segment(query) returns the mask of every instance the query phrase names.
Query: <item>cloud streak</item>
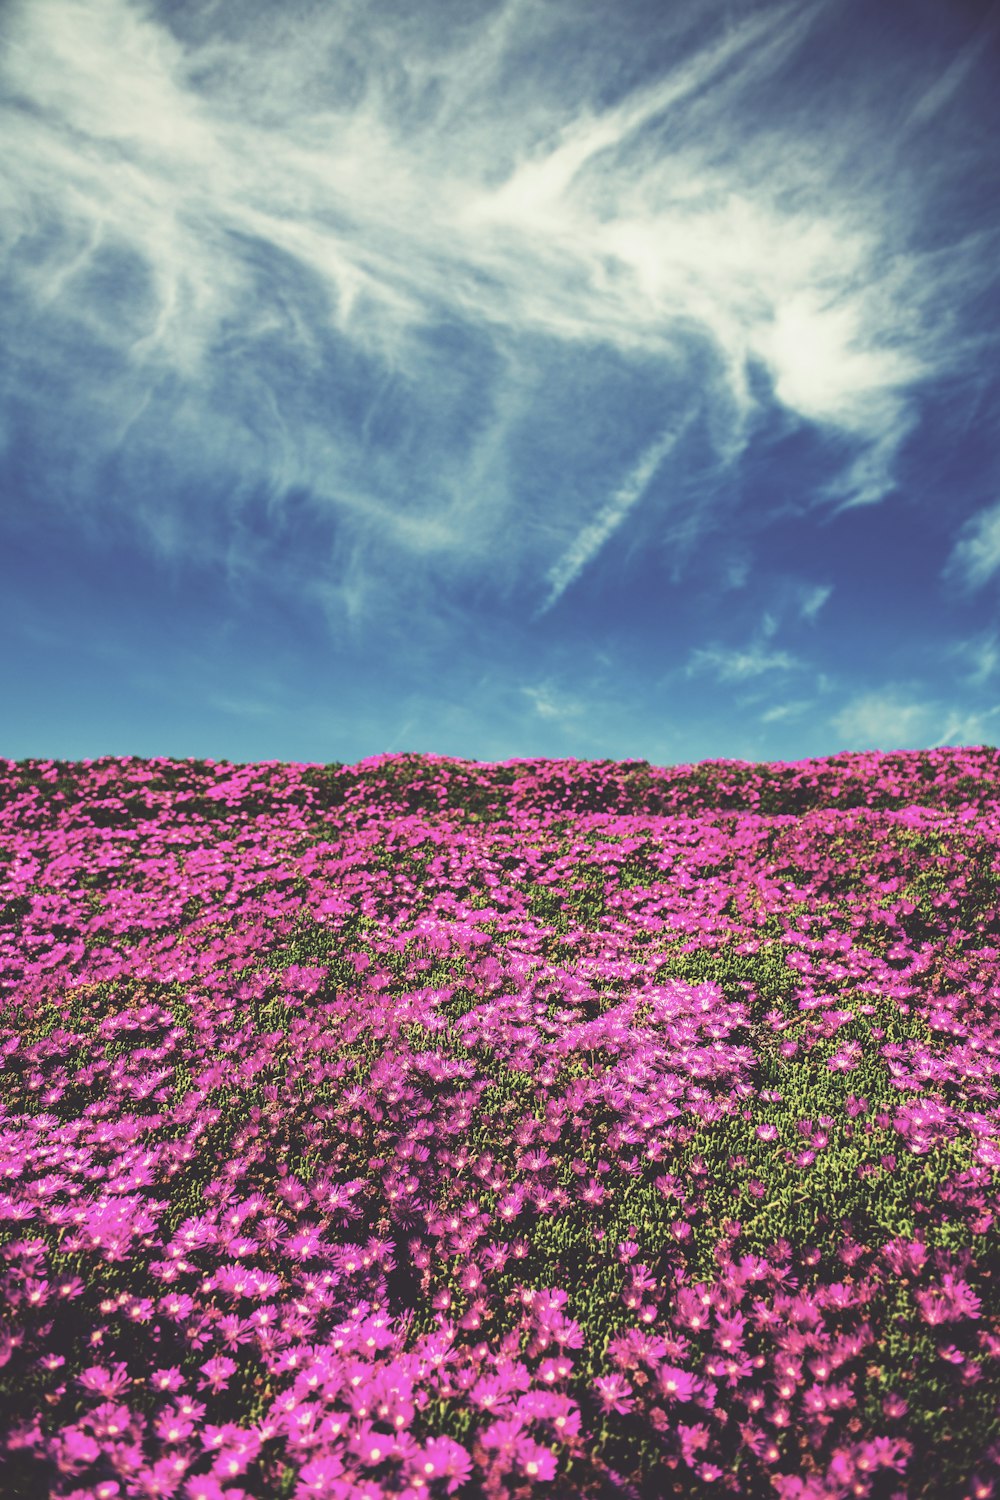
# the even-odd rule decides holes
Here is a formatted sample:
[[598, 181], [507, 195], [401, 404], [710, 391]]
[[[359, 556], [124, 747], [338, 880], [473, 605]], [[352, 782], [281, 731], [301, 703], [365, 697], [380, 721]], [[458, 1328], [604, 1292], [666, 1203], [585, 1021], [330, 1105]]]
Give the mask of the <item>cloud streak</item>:
[[586, 566], [602, 549], [646, 492], [664, 460], [680, 439], [690, 419], [683, 421], [656, 440], [643, 452], [623, 483], [614, 493], [592, 521], [579, 532], [563, 555], [549, 571], [546, 579], [551, 589], [539, 613], [546, 613], [580, 575]]
[[721, 683], [738, 683], [774, 672], [787, 672], [801, 668], [802, 664], [784, 650], [768, 651], [758, 644], [741, 650], [716, 646], [700, 648], [693, 653], [687, 668], [687, 675], [692, 677], [710, 671]]
[[989, 743], [996, 730], [996, 719], [1000, 708], [994, 707], [978, 712], [915, 696], [894, 684], [888, 684], [882, 690], [860, 694], [849, 701], [832, 720], [846, 748], [890, 750], [925, 746], [970, 745]]
[[960, 586], [970, 591], [978, 590], [993, 578], [1000, 566], [1000, 504], [979, 511], [967, 521], [951, 553], [945, 568], [945, 577], [958, 582]]

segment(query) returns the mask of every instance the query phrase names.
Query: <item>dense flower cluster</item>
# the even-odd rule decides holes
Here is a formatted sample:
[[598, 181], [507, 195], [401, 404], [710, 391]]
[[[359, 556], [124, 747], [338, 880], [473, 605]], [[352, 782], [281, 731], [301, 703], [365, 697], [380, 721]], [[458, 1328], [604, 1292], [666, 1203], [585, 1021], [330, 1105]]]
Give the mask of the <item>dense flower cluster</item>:
[[380, 757], [351, 768], [124, 760], [0, 763], [0, 1490], [63, 1500], [182, 1500], [566, 1497], [773, 1496], [780, 1500], [1000, 1498], [1000, 754], [944, 750], [755, 767], [723, 762], [658, 771], [641, 763], [514, 762], [488, 767], [431, 757]]

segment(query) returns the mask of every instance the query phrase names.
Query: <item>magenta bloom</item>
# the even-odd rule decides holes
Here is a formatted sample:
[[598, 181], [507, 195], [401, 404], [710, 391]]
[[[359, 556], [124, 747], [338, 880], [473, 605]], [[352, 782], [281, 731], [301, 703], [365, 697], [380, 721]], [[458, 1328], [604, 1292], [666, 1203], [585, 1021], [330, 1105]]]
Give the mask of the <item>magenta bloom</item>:
[[502, 1410], [509, 1405], [511, 1397], [511, 1385], [497, 1376], [486, 1375], [480, 1378], [470, 1389], [468, 1395], [470, 1401], [482, 1410], [489, 1412]]
[[219, 1480], [211, 1474], [188, 1479], [185, 1484], [183, 1494], [186, 1500], [226, 1500], [226, 1492]]
[[660, 1390], [667, 1400], [679, 1402], [688, 1402], [696, 1399], [705, 1389], [704, 1382], [689, 1372], [666, 1364], [657, 1371], [657, 1379]]
[[130, 1387], [131, 1383], [125, 1363], [117, 1363], [112, 1372], [101, 1366], [92, 1366], [82, 1372], [77, 1378], [77, 1382], [85, 1391], [108, 1398], [118, 1395]]
[[707, 1448], [709, 1441], [709, 1431], [703, 1424], [691, 1425], [680, 1423], [677, 1429], [681, 1444], [681, 1451], [684, 1462], [690, 1467], [695, 1467], [698, 1462], [698, 1454]]
[[846, 1041], [837, 1052], [828, 1059], [827, 1066], [832, 1072], [847, 1073], [855, 1070], [860, 1066], [863, 1056], [861, 1045], [855, 1041]]
[[557, 1465], [555, 1455], [548, 1449], [543, 1447], [524, 1435], [517, 1444], [515, 1456], [518, 1469], [530, 1480], [548, 1481], [554, 1478]]
[[593, 1383], [600, 1405], [605, 1412], [623, 1415], [633, 1409], [632, 1387], [623, 1375], [615, 1373], [608, 1376], [598, 1377]]
[[932, 1325], [969, 1318], [974, 1319], [979, 1317], [981, 1309], [981, 1300], [965, 1280], [945, 1272], [938, 1286], [916, 1291], [915, 1296], [925, 1322]]
[[446, 1436], [442, 1436], [427, 1443], [411, 1460], [409, 1466], [411, 1474], [428, 1484], [443, 1478], [447, 1480], [446, 1493], [453, 1494], [468, 1478], [471, 1472], [472, 1462], [468, 1452], [456, 1441]]
[[59, 1442], [59, 1455], [58, 1462], [60, 1470], [65, 1473], [72, 1473], [95, 1462], [100, 1454], [99, 1446], [92, 1436], [83, 1432], [78, 1428], [70, 1427], [63, 1430]]
[[206, 1379], [199, 1382], [198, 1389], [208, 1388], [215, 1394], [226, 1388], [232, 1376], [237, 1371], [237, 1365], [235, 1361], [227, 1356], [216, 1356], [199, 1366]]
[[481, 1440], [486, 1448], [496, 1453], [499, 1459], [509, 1464], [513, 1462], [521, 1440], [524, 1436], [524, 1427], [519, 1417], [499, 1419], [481, 1434]]
[[183, 1442], [194, 1430], [194, 1424], [191, 1419], [182, 1415], [172, 1408], [168, 1409], [160, 1414], [156, 1421], [154, 1429], [157, 1435], [164, 1443], [172, 1445]]
[[344, 1472], [344, 1465], [336, 1455], [327, 1455], [321, 1458], [310, 1460], [300, 1468], [295, 1493], [296, 1500], [320, 1500], [334, 1493], [334, 1484]]
[[367, 1466], [377, 1466], [395, 1453], [396, 1441], [394, 1434], [375, 1429], [369, 1421], [364, 1421], [357, 1430], [351, 1440], [351, 1447], [361, 1463]]

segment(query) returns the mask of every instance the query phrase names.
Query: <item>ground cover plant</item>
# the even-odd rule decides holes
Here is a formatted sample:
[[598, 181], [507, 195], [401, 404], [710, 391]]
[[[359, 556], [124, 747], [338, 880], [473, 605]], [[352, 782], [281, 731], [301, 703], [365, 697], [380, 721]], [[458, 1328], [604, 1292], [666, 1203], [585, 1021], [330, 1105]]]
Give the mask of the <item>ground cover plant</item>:
[[431, 757], [383, 756], [352, 767], [124, 760], [0, 763], [0, 1492], [78, 1500], [516, 1496], [970, 1497], [1000, 1497], [1000, 754], [994, 750], [943, 750], [758, 767], [718, 762], [659, 771], [641, 763], [514, 762], [492, 767]]

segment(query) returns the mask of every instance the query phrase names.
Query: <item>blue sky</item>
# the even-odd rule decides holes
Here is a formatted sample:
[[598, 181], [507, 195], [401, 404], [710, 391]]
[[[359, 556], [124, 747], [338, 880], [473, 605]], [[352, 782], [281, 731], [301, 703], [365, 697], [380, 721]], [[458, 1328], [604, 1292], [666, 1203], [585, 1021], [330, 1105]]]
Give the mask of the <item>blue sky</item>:
[[0, 611], [0, 754], [71, 758], [115, 754], [352, 761], [383, 751], [430, 751], [487, 760], [523, 756], [792, 759], [850, 749], [1000, 742], [1000, 153], [1000, 6], [966, 0], [827, 0], [778, 4], [733, 0], [331, 0], [331, 4], [12, 0], [0, 16]]

